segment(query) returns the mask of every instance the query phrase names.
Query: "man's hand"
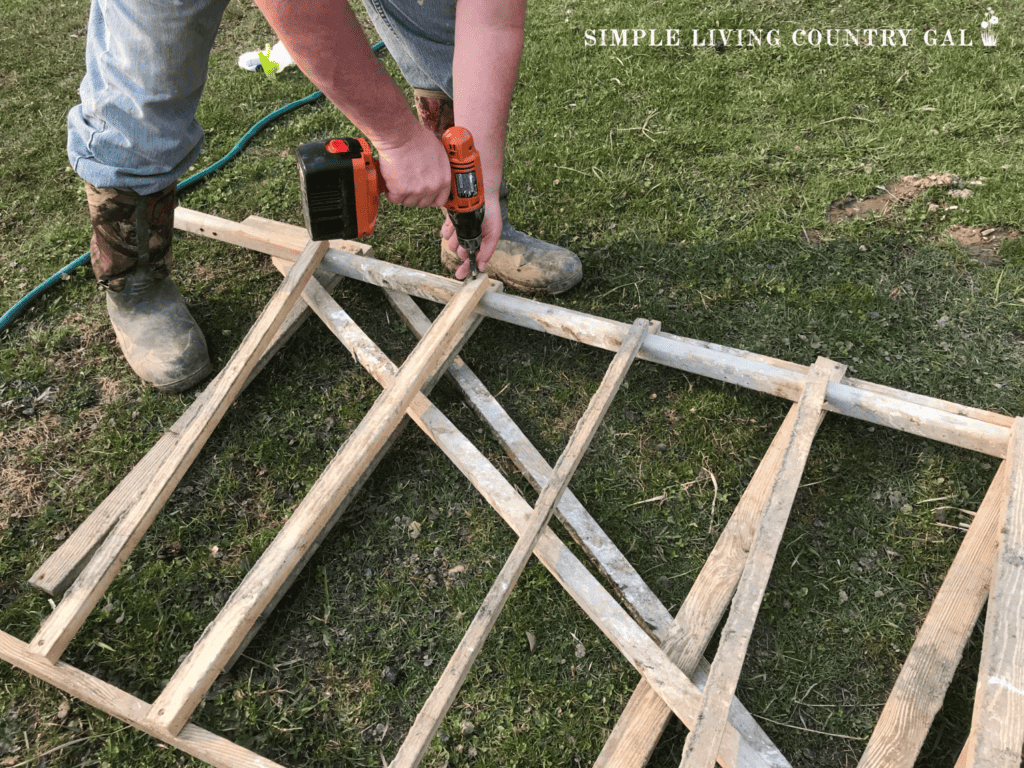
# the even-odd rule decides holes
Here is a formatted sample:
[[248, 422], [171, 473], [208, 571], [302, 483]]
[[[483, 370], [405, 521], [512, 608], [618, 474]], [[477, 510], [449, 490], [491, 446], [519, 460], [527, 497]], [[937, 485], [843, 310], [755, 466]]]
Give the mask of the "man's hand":
[[447, 201], [451, 188], [451, 173], [449, 160], [443, 146], [430, 130], [417, 124], [404, 141], [396, 145], [376, 144], [382, 175], [386, 184], [386, 197], [390, 202], [411, 207], [440, 207]]
[[[482, 226], [482, 238], [476, 261], [479, 270], [483, 272], [496, 247], [501, 234], [502, 224], [499, 202], [495, 199], [485, 201], [485, 216]], [[456, 278], [461, 280], [466, 278], [470, 273], [469, 255], [465, 248], [459, 245], [454, 225], [447, 215], [440, 234], [451, 250], [456, 253], [463, 263], [459, 267], [455, 274]]]

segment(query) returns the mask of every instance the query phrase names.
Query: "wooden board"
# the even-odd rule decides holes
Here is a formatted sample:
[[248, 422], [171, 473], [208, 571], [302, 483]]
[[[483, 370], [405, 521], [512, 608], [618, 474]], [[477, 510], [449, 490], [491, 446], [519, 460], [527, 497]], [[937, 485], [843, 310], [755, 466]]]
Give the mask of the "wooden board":
[[913, 768], [935, 716], [943, 704], [944, 697], [987, 598], [993, 565], [997, 556], [1000, 530], [1003, 522], [1009, 494], [1009, 465], [1005, 460], [1000, 466], [950, 567], [923, 623], [858, 764], [858, 768]]
[[[663, 653], [550, 529], [545, 528], [533, 552], [562, 586], [653, 688], [678, 707], [682, 702], [674, 701], [665, 689], [673, 677], [660, 675], [659, 670], [672, 667]], [[410, 416], [425, 432], [514, 530], [521, 535], [532, 509], [513, 487], [462, 433], [424, 397], [417, 395], [409, 409]], [[354, 356], [383, 385], [387, 385], [396, 370], [383, 353], [327, 294], [312, 284], [307, 290], [317, 293], [313, 306], [318, 315]], [[730, 728], [735, 730], [737, 745], [735, 755], [727, 764], [789, 768], [788, 762], [738, 700], [734, 700], [729, 714]], [[696, 691], [705, 680], [709, 665], [702, 658], [690, 680], [682, 677], [689, 690]], [[684, 710], [684, 720], [695, 714], [695, 710]], [[668, 612], [661, 606], [660, 611], [671, 620]], [[686, 699], [695, 706], [698, 698]]]
[[828, 382], [840, 380], [845, 373], [846, 366], [819, 358], [812, 368], [799, 403], [796, 421], [743, 570], [703, 696], [698, 722], [686, 739], [681, 768], [713, 768], [723, 735], [727, 712], [737, 685], [748, 645], [789, 515], [820, 419]]
[[382, 394], [228, 600], [153, 704], [146, 721], [156, 730], [172, 734], [178, 733], [269, 602], [287, 580], [352, 487], [358, 483], [368, 465], [380, 451], [405, 415], [406, 409], [438, 362], [449, 352], [452, 338], [467, 320], [492, 282], [482, 275], [468, 282], [440, 315], [434, 326], [409, 356], [392, 383]]
[[[827, 387], [827, 410], [1000, 458], [1004, 458], [1011, 419], [1003, 415], [856, 380], [847, 380]], [[649, 336], [637, 357], [644, 360], [795, 401], [799, 399], [808, 367], [712, 343], [683, 338], [663, 331]], [[613, 351], [628, 330], [626, 324], [516, 296], [495, 293], [481, 301], [480, 313], [495, 319]], [[338, 274], [441, 303], [448, 301], [460, 284], [456, 280], [330, 249], [323, 262]], [[196, 232], [285, 258], [295, 253], [294, 242], [305, 231], [300, 227], [251, 217], [241, 224], [178, 207], [174, 226], [189, 232]]]
[[55, 663], [63, 652], [165, 503], [246, 381], [300, 296], [302, 290], [317, 267], [328, 247], [327, 242], [309, 242], [259, 317], [225, 367], [210, 384], [208, 397], [154, 473], [138, 499], [118, 521], [57, 607], [45, 620], [30, 644], [32, 651]]
[[1008, 501], [1004, 508], [1002, 533], [992, 575], [971, 737], [966, 754], [966, 763], [969, 768], [1019, 768], [1024, 740], [1024, 642], [1020, 639], [1024, 620], [1024, 419], [1018, 418], [1014, 422], [1008, 459], [1010, 470]]
[[[527, 527], [520, 537], [428, 699], [415, 720], [391, 766], [395, 768], [415, 768], [421, 760], [449, 709], [534, 550], [572, 476], [590, 445], [652, 324], [646, 320], [636, 320], [617, 353], [555, 467], [552, 476], [540, 494]], [[655, 333], [660, 324], [654, 324]]]

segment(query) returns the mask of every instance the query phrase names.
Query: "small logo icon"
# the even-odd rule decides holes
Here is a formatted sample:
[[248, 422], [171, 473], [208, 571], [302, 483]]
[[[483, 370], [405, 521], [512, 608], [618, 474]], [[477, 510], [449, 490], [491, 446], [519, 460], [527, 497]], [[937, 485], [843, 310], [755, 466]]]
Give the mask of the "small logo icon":
[[997, 37], [995, 32], [995, 28], [999, 21], [992, 8], [988, 7], [985, 17], [981, 24], [982, 30], [982, 41], [984, 46], [991, 47], [996, 46], [997, 42]]
[[265, 54], [263, 51], [258, 52], [259, 60], [266, 75], [272, 80], [276, 80], [276, 73], [279, 68], [279, 64], [269, 58], [271, 52], [269, 45]]

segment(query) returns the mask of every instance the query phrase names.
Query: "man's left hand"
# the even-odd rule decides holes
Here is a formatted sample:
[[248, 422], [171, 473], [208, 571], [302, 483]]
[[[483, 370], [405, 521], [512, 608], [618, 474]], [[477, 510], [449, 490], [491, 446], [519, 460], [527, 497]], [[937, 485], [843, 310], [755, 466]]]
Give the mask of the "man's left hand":
[[[489, 201], [485, 202], [485, 216], [482, 226], [482, 235], [481, 245], [476, 258], [478, 269], [483, 272], [496, 247], [501, 234], [502, 224], [500, 207], [496, 198], [493, 204]], [[447, 215], [442, 227], [441, 236], [451, 250], [456, 253], [462, 261], [454, 276], [460, 280], [465, 279], [470, 273], [469, 253], [459, 244], [454, 225]]]

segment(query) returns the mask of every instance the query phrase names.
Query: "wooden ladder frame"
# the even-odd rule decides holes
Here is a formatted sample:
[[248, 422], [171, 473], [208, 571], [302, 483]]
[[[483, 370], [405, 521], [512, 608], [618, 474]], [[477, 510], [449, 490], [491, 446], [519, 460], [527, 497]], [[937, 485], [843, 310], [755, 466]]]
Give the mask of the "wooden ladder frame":
[[[519, 535], [517, 543], [391, 765], [400, 768], [418, 765], [531, 554], [540, 560], [639, 672], [642, 679], [594, 766], [645, 766], [672, 712], [690, 728], [680, 768], [790, 765], [734, 696], [742, 663], [813, 438], [829, 410], [1004, 459], [915, 640], [859, 764], [863, 768], [912, 767], [985, 603], [988, 609], [971, 733], [956, 766], [1019, 766], [1024, 733], [1024, 645], [1018, 641], [1024, 608], [1024, 426], [1009, 417], [845, 377], [845, 366], [821, 358], [810, 367], [664, 333], [656, 321], [637, 320], [632, 326], [506, 294], [485, 276], [463, 283], [376, 260], [367, 246], [352, 242], [312, 243], [299, 228], [255, 217], [237, 223], [178, 208], [175, 223], [180, 229], [270, 254], [286, 278], [227, 365], [149, 453], [30, 579], [31, 584], [62, 599], [28, 644], [0, 631], [0, 659], [214, 766], [266, 768], [277, 764], [188, 721], [215, 678], [239, 656], [390, 446], [406, 416], [425, 431]], [[58, 660], [192, 462], [234, 398], [313, 310], [385, 389], [152, 704]], [[676, 617], [672, 617], [567, 487], [631, 364], [637, 358], [790, 399], [794, 403]], [[551, 468], [457, 354], [485, 315], [615, 352], [610, 367], [556, 466]], [[342, 276], [379, 285], [420, 341], [398, 369], [328, 294]], [[503, 476], [426, 398], [434, 381], [447, 372], [541, 496], [532, 508]], [[617, 600], [547, 527], [554, 513], [613, 586]], [[430, 323], [410, 296], [446, 304], [436, 321]], [[722, 640], [712, 663], [702, 655], [724, 616]]]

